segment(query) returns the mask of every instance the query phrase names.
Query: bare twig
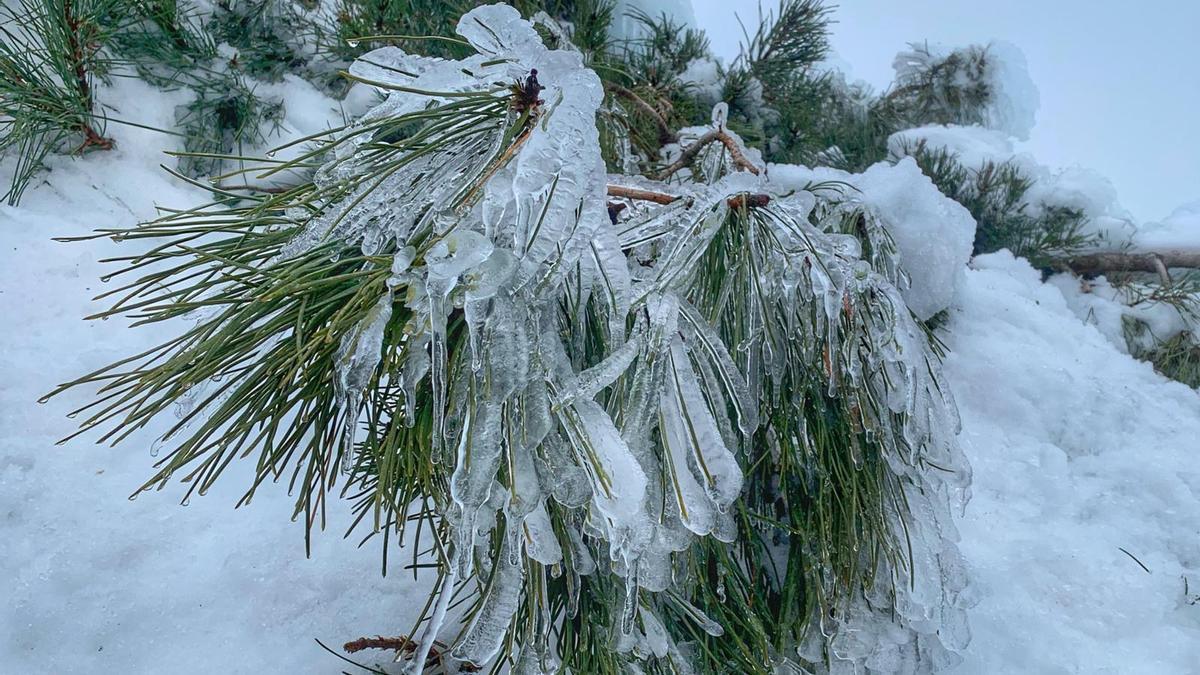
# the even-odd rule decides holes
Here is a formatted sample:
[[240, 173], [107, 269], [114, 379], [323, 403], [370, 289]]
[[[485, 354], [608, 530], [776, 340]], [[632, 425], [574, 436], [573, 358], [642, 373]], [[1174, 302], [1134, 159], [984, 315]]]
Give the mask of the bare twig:
[[681, 196], [664, 193], [617, 185], [607, 185], [607, 192], [608, 196], [625, 198], [644, 201], [649, 201], [660, 204], [669, 204], [681, 198]]
[[670, 126], [664, 115], [658, 110], [632, 91], [618, 84], [610, 83], [609, 87], [615, 94], [629, 101], [653, 119], [660, 130], [658, 139], [660, 144], [672, 143], [678, 141], [678, 135]]
[[[617, 185], [607, 185], [607, 192], [608, 196], [644, 201], [648, 201], [664, 205], [673, 203], [683, 197], [671, 194]], [[770, 195], [758, 193], [742, 193], [729, 197], [726, 202], [730, 209], [750, 208], [759, 208], [767, 206], [771, 200]], [[610, 213], [613, 208], [610, 204]]]
[[369, 637], [363, 637], [353, 641], [345, 643], [343, 649], [348, 653], [353, 653], [367, 649], [380, 649], [398, 651], [412, 651], [414, 647], [414, 643], [408, 638], [403, 636], [390, 637], [377, 636], [373, 638]]
[[1094, 276], [1111, 272], [1142, 272], [1158, 274], [1165, 284], [1169, 285], [1171, 280], [1167, 270], [1171, 268], [1200, 268], [1200, 252], [1182, 251], [1164, 251], [1137, 253], [1113, 252], [1091, 253], [1064, 258], [1060, 262], [1075, 273], [1085, 276]]
[[[83, 21], [75, 16], [73, 0], [69, 0], [63, 3], [63, 18], [66, 28], [69, 56], [72, 62], [73, 72], [76, 87], [81, 97], [83, 106], [88, 114], [92, 112], [94, 105], [89, 74], [86, 67], [89, 47], [83, 43], [82, 37]], [[77, 122], [77, 130], [84, 135], [85, 139], [75, 152], [80, 154], [91, 148], [110, 150], [114, 144], [112, 139], [106, 138], [95, 131], [86, 115]]]
[[734, 139], [722, 129], [713, 129], [702, 136], [682, 151], [680, 157], [656, 176], [656, 180], [666, 180], [675, 173], [689, 165], [703, 148], [714, 141], [719, 141], [724, 145], [736, 167], [756, 175], [760, 175], [760, 170], [747, 159]]

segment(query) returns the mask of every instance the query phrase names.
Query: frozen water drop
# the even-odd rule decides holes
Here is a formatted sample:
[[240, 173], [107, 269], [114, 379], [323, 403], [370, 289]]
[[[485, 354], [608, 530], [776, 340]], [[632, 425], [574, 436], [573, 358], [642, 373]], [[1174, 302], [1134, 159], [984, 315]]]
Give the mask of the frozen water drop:
[[726, 126], [729, 107], [727, 103], [723, 101], [714, 105], [711, 115], [712, 125], [719, 130], [724, 130]]

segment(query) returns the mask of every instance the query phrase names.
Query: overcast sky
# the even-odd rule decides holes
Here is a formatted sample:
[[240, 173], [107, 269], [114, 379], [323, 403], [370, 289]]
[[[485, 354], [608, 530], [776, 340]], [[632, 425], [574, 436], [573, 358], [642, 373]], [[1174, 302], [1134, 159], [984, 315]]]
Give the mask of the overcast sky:
[[[1160, 219], [1182, 203], [1200, 200], [1200, 0], [1146, 0], [1136, 3], [1112, 0], [1013, 0], [982, 2], [967, 0], [845, 0], [835, 10], [832, 43], [837, 54], [850, 65], [852, 78], [862, 79], [881, 89], [891, 81], [891, 58], [909, 42], [926, 40], [953, 46], [999, 39], [1014, 43], [1025, 53], [1031, 75], [1040, 90], [1038, 121], [1029, 142], [1018, 146], [1033, 153], [1041, 163], [1054, 167], [1077, 165], [1099, 171], [1113, 182], [1123, 205], [1140, 221]], [[708, 32], [715, 52], [727, 58], [735, 54], [742, 34], [733, 18], [735, 11], [749, 27], [757, 24], [758, 0], [692, 0], [698, 24]], [[775, 7], [777, 0], [764, 0], [763, 7]]]

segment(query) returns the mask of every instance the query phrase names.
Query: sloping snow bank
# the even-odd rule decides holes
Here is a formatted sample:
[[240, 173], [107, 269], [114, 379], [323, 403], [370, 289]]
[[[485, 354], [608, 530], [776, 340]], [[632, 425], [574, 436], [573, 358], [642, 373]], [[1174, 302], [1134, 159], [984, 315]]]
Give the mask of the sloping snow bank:
[[[81, 318], [105, 306], [87, 299], [108, 288], [97, 279], [115, 268], [96, 261], [107, 256], [129, 254], [136, 244], [117, 245], [107, 240], [68, 244], [50, 241], [54, 236], [81, 236], [98, 227], [124, 225], [153, 217], [155, 205], [181, 206], [199, 202], [206, 195], [172, 179], [156, 165], [173, 161], [160, 152], [171, 138], [156, 133], [112, 125], [118, 149], [75, 160], [57, 156], [19, 208], [0, 208], [0, 375], [0, 673], [330, 673], [345, 665], [316, 646], [314, 637], [334, 646], [365, 634], [408, 632], [414, 608], [426, 597], [400, 567], [408, 556], [393, 556], [388, 578], [381, 578], [379, 544], [372, 542], [358, 550], [340, 536], [346, 523], [344, 502], [330, 507], [330, 530], [314, 539], [313, 558], [304, 558], [303, 524], [290, 522], [292, 502], [283, 485], [263, 487], [249, 507], [233, 510], [253, 468], [235, 463], [215, 490], [183, 507], [177, 505], [184, 489], [177, 483], [130, 501], [126, 498], [151, 474], [150, 444], [171, 420], [161, 420], [115, 449], [91, 443], [96, 434], [57, 447], [54, 442], [74, 430], [65, 413], [90, 401], [88, 391], [71, 392], [42, 406], [35, 401], [57, 385], [148, 347], [173, 334], [171, 325], [129, 330], [118, 320], [84, 323]], [[162, 94], [134, 80], [120, 78], [110, 100], [141, 102], [127, 117], [166, 128], [181, 95]], [[338, 115], [335, 104], [313, 92], [307, 99], [300, 81], [291, 84], [292, 128], [305, 134]]]
[[974, 497], [960, 523], [961, 546], [982, 599], [969, 616], [974, 636], [960, 673], [1194, 673], [1200, 656], [1200, 393], [1155, 374], [1150, 366], [1122, 354], [1099, 331], [1077, 319], [1056, 286], [1043, 284], [1027, 263], [1004, 252], [975, 258], [943, 336], [950, 349], [945, 369], [962, 415], [964, 448], [974, 467]]

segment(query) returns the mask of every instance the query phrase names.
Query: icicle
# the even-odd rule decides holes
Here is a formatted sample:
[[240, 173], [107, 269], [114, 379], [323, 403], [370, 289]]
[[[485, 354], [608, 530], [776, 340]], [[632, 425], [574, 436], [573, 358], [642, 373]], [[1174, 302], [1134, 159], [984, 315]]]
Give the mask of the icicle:
[[718, 130], [724, 130], [726, 126], [727, 122], [729, 108], [728, 103], [722, 101], [715, 104], [711, 112], [711, 122], [713, 127]]
[[[421, 640], [404, 670], [404, 675], [420, 675], [424, 672], [426, 662], [439, 632], [444, 623], [450, 601], [453, 596], [453, 590], [456, 579], [455, 572], [452, 565], [449, 570], [445, 572], [440, 586], [435, 592], [437, 596], [434, 611], [425, 627]], [[403, 652], [398, 652], [397, 661], [402, 657]]]
[[642, 344], [635, 336], [595, 366], [579, 374], [577, 385], [562, 396], [555, 408], [569, 405], [578, 398], [590, 400], [606, 387], [610, 385], [626, 371], [633, 362], [641, 349]]
[[335, 356], [335, 389], [342, 418], [343, 434], [341, 441], [341, 470], [347, 473], [352, 469], [354, 460], [354, 439], [363, 390], [367, 387], [382, 357], [385, 330], [392, 316], [393, 295], [389, 289], [377, 302], [354, 329], [343, 337]]
[[[505, 537], [488, 592], [462, 638], [454, 647], [452, 653], [455, 658], [481, 666], [485, 664], [498, 653], [503, 643], [505, 634], [517, 610], [521, 596], [525, 568], [523, 563], [512, 564], [511, 549], [513, 538]], [[510, 523], [507, 527], [516, 528], [518, 524]]]
[[631, 635], [634, 629], [634, 621], [637, 615], [638, 585], [638, 563], [635, 559], [630, 565], [625, 578], [625, 590], [620, 625], [621, 634], [626, 636]]

